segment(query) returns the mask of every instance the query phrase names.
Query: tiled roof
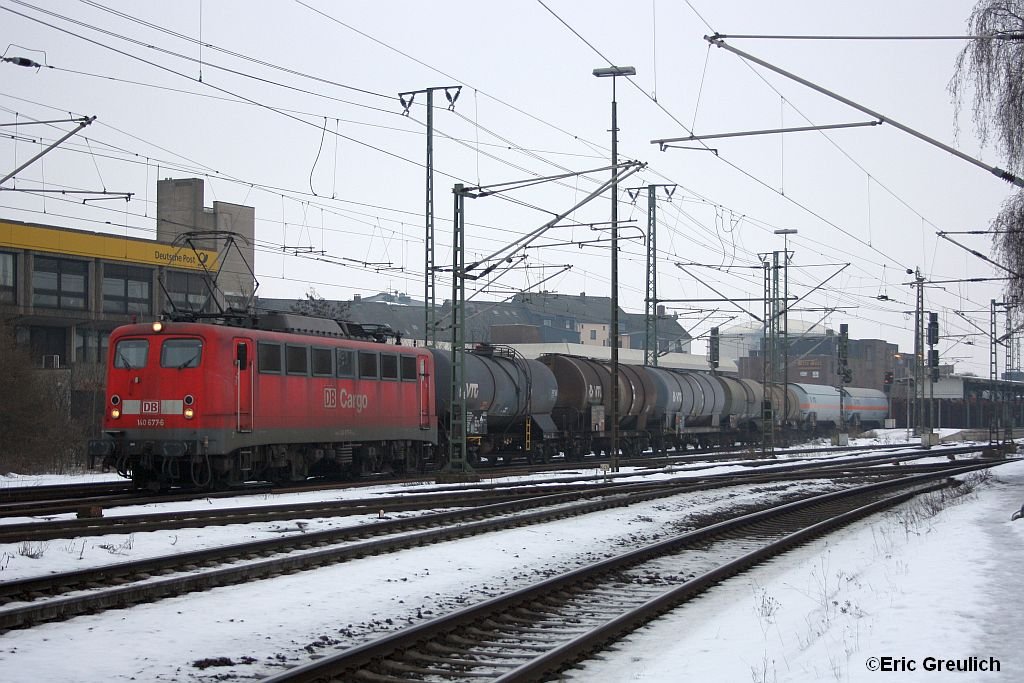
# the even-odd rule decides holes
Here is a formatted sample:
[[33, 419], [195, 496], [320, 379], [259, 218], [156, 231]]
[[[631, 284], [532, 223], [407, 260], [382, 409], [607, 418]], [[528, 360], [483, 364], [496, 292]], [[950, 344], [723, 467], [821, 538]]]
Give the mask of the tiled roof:
[[[606, 323], [610, 317], [610, 299], [606, 297], [571, 295], [544, 292], [518, 294], [509, 302], [466, 302], [466, 341], [491, 341], [490, 328], [495, 325], [521, 325], [538, 327], [543, 341], [572, 343], [580, 341], [576, 325], [588, 323]], [[422, 303], [389, 295], [377, 295], [353, 301], [323, 301], [324, 305], [340, 311], [343, 318], [362, 324], [384, 324], [399, 332], [406, 338], [423, 338], [425, 319]], [[662, 318], [658, 324], [659, 339], [689, 339], [691, 335], [673, 318]], [[301, 299], [279, 299], [259, 298], [256, 302], [257, 311], [293, 311]], [[624, 335], [645, 330], [643, 313], [623, 313], [620, 308], [620, 325]], [[439, 308], [439, 337], [443, 339], [450, 337], [448, 325], [450, 303], [446, 301]], [[411, 303], [397, 303], [401, 299]]]

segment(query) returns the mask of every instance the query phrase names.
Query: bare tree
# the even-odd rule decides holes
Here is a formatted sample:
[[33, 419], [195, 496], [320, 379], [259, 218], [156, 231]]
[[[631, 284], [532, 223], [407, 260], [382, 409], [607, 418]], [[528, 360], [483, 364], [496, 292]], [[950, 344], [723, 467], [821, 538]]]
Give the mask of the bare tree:
[[[968, 20], [968, 35], [980, 36], [969, 41], [957, 57], [954, 74], [948, 86], [958, 110], [969, 95], [972, 100], [972, 117], [982, 144], [993, 143], [1004, 159], [1008, 170], [1019, 175], [1024, 167], [1024, 0], [978, 0]], [[994, 233], [993, 252], [999, 261], [1012, 271], [1006, 294], [1011, 297], [1024, 295], [1024, 194], [1019, 190], [1006, 200], [991, 224]]]
[[990, 225], [992, 231], [998, 233], [993, 236], [993, 253], [997, 261], [1011, 271], [1005, 290], [1006, 297], [1010, 300], [1019, 299], [1024, 301], [1024, 191], [1019, 190], [1005, 200], [999, 212]]
[[9, 472], [30, 473], [61, 473], [74, 463], [84, 444], [84, 431], [72, 418], [70, 412], [70, 375], [64, 370], [42, 370], [34, 367], [31, 356], [23, 349], [16, 346], [11, 326], [0, 318], [0, 474]]
[[307, 315], [327, 318], [336, 320], [340, 320], [345, 318], [348, 312], [348, 308], [347, 304], [327, 300], [318, 294], [315, 288], [311, 287], [306, 293], [306, 298], [295, 302], [292, 306], [293, 311]]
[[1024, 167], [1024, 0], [979, 0], [967, 21], [970, 36], [992, 36], [970, 40], [958, 55], [953, 76], [949, 84], [949, 90], [958, 106], [962, 104], [967, 96], [972, 96], [972, 114], [978, 135], [983, 144], [994, 143], [1006, 162], [1009, 171], [1020, 173]]

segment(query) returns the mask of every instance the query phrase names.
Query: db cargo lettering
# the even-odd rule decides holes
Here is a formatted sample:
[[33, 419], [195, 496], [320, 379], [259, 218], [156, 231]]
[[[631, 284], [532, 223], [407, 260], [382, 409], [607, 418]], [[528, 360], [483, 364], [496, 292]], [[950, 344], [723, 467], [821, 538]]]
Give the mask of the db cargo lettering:
[[368, 396], [365, 394], [353, 394], [342, 388], [339, 393], [339, 407], [347, 409], [354, 409], [358, 414], [368, 407]]

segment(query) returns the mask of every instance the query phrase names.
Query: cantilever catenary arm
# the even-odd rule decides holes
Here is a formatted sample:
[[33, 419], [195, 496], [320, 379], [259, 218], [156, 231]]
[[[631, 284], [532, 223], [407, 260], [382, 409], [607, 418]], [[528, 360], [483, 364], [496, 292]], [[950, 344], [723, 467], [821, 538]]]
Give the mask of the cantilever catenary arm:
[[1008, 171], [992, 166], [981, 161], [893, 119], [870, 109], [820, 86], [725, 43], [720, 34], [704, 37], [711, 44], [727, 50], [748, 61], [755, 63], [858, 110], [883, 122], [893, 126], [928, 143], [981, 168], [1006, 181], [1019, 187], [1024, 187], [1024, 180]]
[[97, 116], [92, 116], [80, 120], [77, 127], [34, 156], [0, 180], [0, 185], [13, 177], [40, 158], [60, 145], [65, 141], [93, 122]]

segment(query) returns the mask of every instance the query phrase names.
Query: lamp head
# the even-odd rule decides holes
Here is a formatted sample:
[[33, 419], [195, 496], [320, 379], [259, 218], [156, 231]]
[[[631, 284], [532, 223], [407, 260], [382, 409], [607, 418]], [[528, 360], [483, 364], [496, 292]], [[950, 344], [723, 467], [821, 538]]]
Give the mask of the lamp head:
[[636, 74], [635, 67], [629, 66], [610, 66], [612, 67], [598, 68], [593, 70], [593, 76], [598, 77], [631, 76]]

